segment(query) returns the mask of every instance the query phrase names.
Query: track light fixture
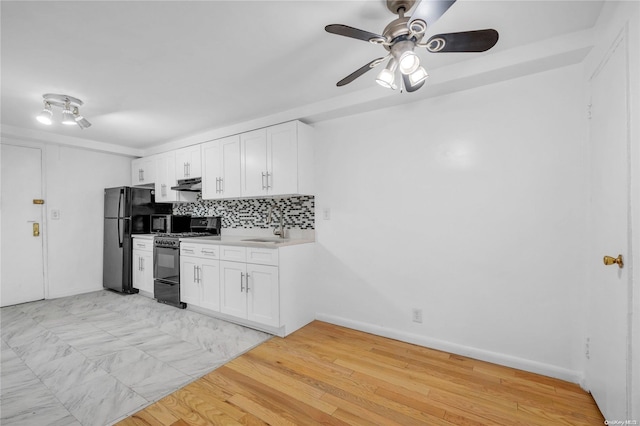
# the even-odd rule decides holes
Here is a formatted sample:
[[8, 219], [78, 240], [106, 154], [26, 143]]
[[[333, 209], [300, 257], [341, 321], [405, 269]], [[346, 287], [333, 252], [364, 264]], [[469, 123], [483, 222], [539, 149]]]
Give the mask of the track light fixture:
[[53, 123], [53, 118], [52, 105], [63, 108], [61, 123], [67, 125], [76, 125], [82, 129], [89, 128], [92, 124], [79, 113], [79, 107], [83, 105], [83, 102], [79, 99], [67, 95], [57, 94], [43, 94], [44, 109], [36, 118], [41, 124], [50, 125]]

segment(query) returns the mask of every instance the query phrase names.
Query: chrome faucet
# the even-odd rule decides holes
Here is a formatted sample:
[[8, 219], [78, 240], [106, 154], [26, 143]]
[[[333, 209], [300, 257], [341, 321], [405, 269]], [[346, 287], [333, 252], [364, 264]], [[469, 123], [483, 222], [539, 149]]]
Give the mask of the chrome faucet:
[[279, 229], [273, 228], [273, 234], [278, 236], [281, 238], [285, 238], [285, 232], [283, 224], [283, 214], [282, 210], [276, 203], [272, 203], [269, 207], [267, 221], [267, 226], [271, 225], [274, 210], [276, 209], [279, 210], [280, 215], [279, 218]]

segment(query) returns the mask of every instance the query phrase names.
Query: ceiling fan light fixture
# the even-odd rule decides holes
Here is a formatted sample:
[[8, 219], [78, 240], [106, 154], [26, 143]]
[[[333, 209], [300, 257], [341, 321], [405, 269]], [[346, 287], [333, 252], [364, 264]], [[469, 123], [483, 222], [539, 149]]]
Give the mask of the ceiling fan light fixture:
[[415, 85], [419, 84], [428, 78], [429, 76], [425, 69], [421, 66], [419, 66], [414, 72], [408, 75], [409, 81], [412, 86], [417, 86]]
[[376, 82], [383, 87], [393, 89], [395, 89], [394, 81], [395, 79], [395, 71], [397, 67], [397, 61], [393, 58], [391, 58], [388, 63], [386, 67], [379, 73], [376, 79]]
[[406, 75], [409, 75], [416, 71], [420, 66], [420, 62], [418, 56], [412, 50], [408, 50], [403, 52], [398, 60], [400, 72]]
[[47, 102], [45, 100], [44, 105], [44, 109], [40, 112], [36, 118], [39, 122], [46, 125], [50, 125], [52, 124], [52, 120], [53, 114], [51, 109], [51, 105]]

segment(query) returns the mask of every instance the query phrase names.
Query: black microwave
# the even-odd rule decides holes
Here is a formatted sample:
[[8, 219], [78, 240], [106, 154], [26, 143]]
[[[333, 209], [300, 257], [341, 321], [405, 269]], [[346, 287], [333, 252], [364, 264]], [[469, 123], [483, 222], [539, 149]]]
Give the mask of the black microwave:
[[151, 233], [172, 233], [189, 232], [191, 224], [191, 216], [187, 216], [163, 214], [155, 214], [151, 216]]

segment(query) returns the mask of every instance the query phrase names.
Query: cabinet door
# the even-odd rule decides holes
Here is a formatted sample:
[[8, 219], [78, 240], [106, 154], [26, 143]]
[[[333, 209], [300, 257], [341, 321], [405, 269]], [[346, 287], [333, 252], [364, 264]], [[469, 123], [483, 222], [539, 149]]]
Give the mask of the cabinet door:
[[144, 253], [137, 250], [133, 250], [132, 255], [132, 267], [133, 271], [132, 276], [132, 281], [133, 287], [142, 290], [147, 290], [143, 287], [145, 286], [144, 277], [144, 272], [142, 264], [142, 260]]
[[267, 148], [266, 140], [267, 136], [266, 129], [260, 129], [255, 131], [249, 132], [241, 135], [241, 178], [242, 196], [257, 196], [267, 194], [266, 186], [267, 172]]
[[202, 161], [203, 165], [202, 170], [202, 199], [218, 199], [222, 197], [220, 190], [220, 178], [222, 174], [221, 169], [221, 151], [219, 141], [212, 141], [202, 145]]
[[267, 128], [268, 166], [269, 177], [268, 182], [268, 191], [269, 195], [277, 195], [294, 194], [298, 192], [298, 155], [297, 132], [297, 126], [296, 122], [291, 122]]
[[201, 289], [201, 299], [200, 306], [215, 311], [220, 311], [220, 263], [218, 260], [204, 259], [200, 259], [199, 281]]
[[237, 135], [219, 140], [220, 148], [221, 161], [220, 165], [221, 169], [220, 176], [220, 189], [222, 197], [227, 198], [236, 198], [241, 196], [241, 159], [240, 136]]
[[141, 286], [138, 288], [154, 295], [153, 270], [153, 256], [151, 252], [143, 252], [140, 257], [141, 263], [142, 274], [141, 281]]
[[155, 159], [152, 157], [146, 157], [132, 160], [132, 186], [141, 185], [147, 185], [155, 183]]
[[246, 268], [246, 264], [236, 262], [220, 261], [220, 312], [242, 318], [247, 318], [247, 307], [246, 290], [245, 286], [246, 282], [245, 276]]
[[198, 271], [199, 261], [197, 258], [182, 256], [180, 262], [180, 301], [197, 306], [200, 306], [200, 296], [201, 290], [198, 281]]
[[246, 265], [248, 275], [247, 294], [247, 319], [267, 325], [276, 327], [280, 325], [279, 306], [279, 284], [278, 267], [252, 264]]
[[175, 191], [169, 189], [176, 184], [175, 173], [175, 153], [167, 154], [157, 157], [156, 163], [155, 202], [171, 202], [176, 201], [176, 196]]
[[201, 177], [201, 150], [200, 145], [196, 145], [176, 150], [175, 155], [175, 161], [176, 179], [185, 179]]

